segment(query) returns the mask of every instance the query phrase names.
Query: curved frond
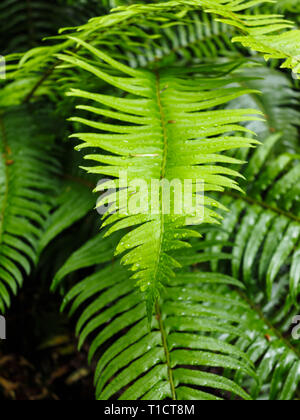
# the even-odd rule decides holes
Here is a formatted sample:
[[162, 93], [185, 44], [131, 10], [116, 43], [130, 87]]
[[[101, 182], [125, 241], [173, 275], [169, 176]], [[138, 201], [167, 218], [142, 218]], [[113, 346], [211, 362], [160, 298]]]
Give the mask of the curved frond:
[[295, 304], [299, 293], [300, 283], [299, 256], [300, 252], [300, 229], [299, 186], [300, 174], [299, 155], [291, 153], [271, 154], [281, 135], [273, 135], [268, 138], [263, 145], [259, 147], [252, 157], [244, 174], [250, 182], [247, 193], [244, 197], [238, 194], [229, 194], [223, 202], [232, 210], [226, 217], [223, 224], [224, 232], [210, 235], [210, 238], [218, 238], [224, 241], [234, 242], [232, 268], [233, 276], [239, 278], [241, 273], [248, 287], [257, 288], [261, 284], [265, 284], [269, 298], [276, 283], [287, 273], [290, 280], [290, 292]]
[[[227, 310], [232, 313], [241, 316], [244, 331], [251, 335], [250, 341], [240, 337], [234, 344], [247, 354], [255, 366], [255, 370], [258, 377], [258, 382], [243, 378], [243, 374], [238, 374], [235, 378], [236, 382], [244, 385], [254, 400], [293, 400], [299, 392], [300, 376], [300, 349], [297, 342], [292, 342], [287, 335], [293, 316], [289, 315], [286, 323], [278, 323], [278, 313], [276, 313], [280, 296], [280, 288], [278, 288], [277, 293], [273, 295], [272, 301], [259, 308], [255, 301], [248, 298], [245, 293], [241, 292], [227, 291], [228, 295], [232, 299], [236, 298], [241, 302], [249, 304], [252, 308], [243, 314], [237, 306]], [[270, 306], [274, 314], [273, 319], [270, 315]]]
[[[249, 78], [240, 83], [245, 88], [256, 90], [261, 92], [242, 96], [229, 103], [228, 108], [239, 109], [247, 106], [252, 108], [256, 108], [264, 114], [266, 120], [262, 121], [246, 122], [245, 126], [256, 133], [261, 143], [268, 137], [273, 134], [281, 134], [283, 138], [274, 145], [274, 151], [276, 154], [288, 151], [297, 152], [299, 148], [298, 132], [300, 123], [300, 113], [298, 109], [300, 94], [298, 90], [294, 89], [291, 80], [282, 71], [263, 66], [261, 67], [255, 67], [255, 78], [252, 77], [254, 69], [250, 69], [244, 68], [238, 69], [238, 74]], [[246, 158], [245, 153], [243, 158]]]

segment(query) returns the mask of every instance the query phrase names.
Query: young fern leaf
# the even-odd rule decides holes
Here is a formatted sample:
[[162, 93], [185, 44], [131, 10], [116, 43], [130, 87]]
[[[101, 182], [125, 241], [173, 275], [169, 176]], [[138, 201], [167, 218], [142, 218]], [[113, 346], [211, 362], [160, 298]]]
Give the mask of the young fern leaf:
[[[136, 272], [133, 277], [147, 297], [149, 319], [151, 318], [153, 305], [158, 296], [161, 285], [174, 276], [174, 270], [180, 264], [168, 253], [172, 250], [188, 246], [184, 240], [197, 234], [185, 226], [202, 223], [216, 223], [218, 214], [209, 207], [222, 207], [219, 203], [205, 195], [209, 191], [222, 191], [226, 188], [241, 190], [231, 176], [240, 176], [236, 171], [217, 164], [224, 163], [240, 163], [239, 161], [225, 156], [219, 153], [233, 148], [248, 147], [258, 143], [253, 139], [230, 134], [234, 131], [249, 132], [237, 123], [259, 119], [257, 112], [250, 109], [236, 110], [215, 110], [211, 109], [251, 91], [238, 88], [227, 87], [234, 79], [201, 77], [197, 71], [177, 68], [157, 71], [131, 69], [81, 40], [77, 40], [78, 44], [84, 46], [99, 61], [93, 64], [73, 54], [59, 55], [60, 59], [89, 71], [101, 79], [123, 91], [129, 97], [119, 97], [76, 90], [72, 90], [68, 95], [92, 100], [96, 106], [81, 106], [80, 108], [91, 112], [95, 119], [99, 116], [107, 116], [116, 121], [122, 121], [122, 125], [76, 117], [71, 119], [98, 130], [97, 132], [73, 134], [83, 142], [78, 148], [99, 148], [109, 153], [89, 155], [85, 158], [106, 164], [86, 169], [90, 172], [118, 178], [121, 171], [126, 171], [126, 184], [119, 179], [120, 196], [126, 195], [126, 209], [122, 208], [121, 199], [113, 204], [114, 214], [106, 215], [105, 226], [112, 224], [109, 233], [129, 227], [136, 228], [125, 235], [117, 248], [117, 255], [126, 252], [121, 261]], [[167, 204], [161, 187], [159, 191], [158, 207], [154, 212], [150, 202], [151, 194], [142, 198], [143, 206], [130, 215], [131, 200], [137, 200], [133, 183], [138, 177], [152, 193], [152, 181], [177, 180], [183, 185], [186, 179], [192, 179], [194, 196], [205, 193], [201, 207], [186, 206], [177, 214], [174, 208], [175, 200], [173, 196]], [[111, 195], [99, 201], [98, 206], [115, 201], [115, 196]], [[100, 191], [110, 186], [112, 182], [105, 182], [95, 190]], [[109, 71], [103, 71], [102, 60], [112, 67]], [[117, 70], [121, 75], [111, 75]]]
[[[256, 376], [252, 369], [252, 364], [242, 351], [221, 337], [230, 336], [232, 341], [242, 338], [250, 345], [251, 341], [240, 324], [241, 313], [245, 314], [248, 310], [247, 304], [209, 290], [206, 286], [234, 284], [239, 285], [237, 281], [227, 276], [204, 273], [181, 272], [173, 279], [172, 286], [167, 286], [156, 306], [156, 316], [153, 316], [151, 329], [149, 330], [143, 296], [135, 287], [135, 282], [117, 260], [111, 265], [116, 237], [104, 238], [99, 234], [74, 254], [59, 271], [54, 279], [53, 288], [63, 285], [66, 275], [82, 268], [95, 266], [107, 262], [106, 267], [97, 269], [94, 273], [79, 282], [65, 295], [62, 310], [70, 306], [69, 315], [79, 314], [76, 331], [79, 336], [79, 348], [93, 334], [89, 355], [90, 362], [99, 349], [103, 350], [97, 364], [95, 375], [96, 399], [105, 400], [116, 397], [122, 400], [161, 400], [169, 398], [184, 400], [214, 400], [227, 399], [228, 392], [246, 400], [250, 399], [249, 395], [234, 381], [214, 372], [209, 372], [210, 368], [228, 369], [232, 372], [241, 373], [255, 380]], [[236, 308], [237, 316], [223, 310], [221, 305]]]

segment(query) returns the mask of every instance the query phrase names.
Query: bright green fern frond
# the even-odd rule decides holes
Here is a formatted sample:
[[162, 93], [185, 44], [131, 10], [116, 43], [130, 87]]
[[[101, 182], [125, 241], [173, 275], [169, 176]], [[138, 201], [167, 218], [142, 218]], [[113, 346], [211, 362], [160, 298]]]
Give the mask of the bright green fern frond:
[[[95, 106], [82, 106], [81, 108], [91, 112], [94, 119], [74, 117], [73, 121], [80, 122], [99, 131], [72, 135], [85, 142], [77, 148], [98, 148], [110, 153], [89, 155], [85, 158], [106, 164], [89, 168], [89, 172], [118, 178], [119, 198], [112, 194], [99, 201], [98, 206], [112, 202], [116, 214], [106, 215], [105, 225], [113, 224], [110, 233], [128, 227], [139, 226], [124, 237], [116, 249], [118, 254], [127, 252], [121, 261], [137, 272], [134, 276], [143, 291], [147, 291], [150, 311], [157, 296], [161, 283], [174, 275], [173, 270], [179, 264], [168, 255], [170, 250], [188, 246], [183, 240], [196, 234], [192, 231], [181, 228], [203, 222], [215, 223], [218, 216], [210, 207], [221, 207], [218, 203], [205, 195], [211, 191], [222, 191], [226, 188], [240, 189], [231, 176], [238, 176], [238, 172], [216, 164], [236, 161], [223, 156], [219, 153], [232, 148], [247, 147], [257, 143], [254, 139], [231, 135], [232, 131], [248, 131], [237, 123], [259, 119], [251, 109], [237, 110], [213, 110], [214, 108], [250, 91], [227, 87], [234, 79], [201, 77], [200, 71], [176, 69], [153, 71], [132, 69], [115, 61], [82, 41], [77, 41], [93, 53], [96, 58], [100, 58], [129, 77], [113, 75], [73, 55], [60, 55], [59, 58], [90, 71], [100, 78], [130, 94], [129, 98], [124, 98], [76, 90], [70, 91], [70, 95], [92, 100]], [[157, 208], [153, 208], [153, 180], [179, 181], [183, 187], [189, 178], [194, 188], [193, 198], [206, 192], [199, 207], [189, 202], [177, 210], [174, 195], [168, 203], [160, 187]], [[133, 184], [137, 179], [142, 181], [149, 194], [142, 197], [133, 194], [139, 192]], [[103, 121], [98, 115], [111, 117], [115, 125]], [[131, 207], [139, 198], [143, 204], [131, 211]], [[103, 183], [96, 190], [103, 190], [112, 183]], [[126, 180], [119, 174], [126, 171]]]
[[[255, 378], [251, 364], [248, 359], [238, 348], [224, 341], [221, 336], [231, 336], [233, 341], [242, 336], [247, 342], [248, 338], [239, 324], [240, 316], [234, 316], [218, 307], [218, 302], [224, 305], [238, 306], [241, 312], [247, 312], [247, 305], [211, 292], [205, 288], [205, 284], [235, 284], [234, 280], [226, 276], [204, 273], [183, 273], [178, 275], [166, 289], [156, 307], [156, 314], [153, 318], [151, 330], [149, 330], [143, 296], [136, 289], [134, 280], [129, 277], [127, 271], [116, 262], [98, 270], [74, 286], [65, 297], [62, 309], [71, 304], [70, 314], [79, 313], [79, 318], [76, 330], [80, 338], [79, 347], [93, 334], [89, 355], [90, 361], [99, 349], [103, 349], [95, 373], [96, 398], [105, 400], [114, 397], [124, 400], [142, 399], [149, 400], [172, 398], [179, 399], [217, 400], [227, 398], [228, 391], [244, 399], [249, 399], [247, 393], [233, 381], [218, 374], [223, 368]], [[112, 257], [112, 242], [97, 236], [70, 258], [58, 273], [54, 281], [56, 287], [61, 284], [65, 276], [77, 269], [110, 261]], [[83, 306], [88, 301], [88, 306]]]

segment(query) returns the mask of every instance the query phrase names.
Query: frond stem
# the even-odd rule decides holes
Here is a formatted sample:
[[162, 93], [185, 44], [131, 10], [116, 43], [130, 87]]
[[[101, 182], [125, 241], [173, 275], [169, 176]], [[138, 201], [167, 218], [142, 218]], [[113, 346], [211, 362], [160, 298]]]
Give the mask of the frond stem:
[[161, 123], [163, 134], [163, 139], [164, 143], [163, 148], [163, 157], [160, 180], [161, 178], [161, 180], [165, 177], [168, 148], [168, 143], [167, 126], [166, 119], [161, 99], [160, 77], [159, 71], [155, 70], [156, 78], [156, 83], [157, 97], [159, 110], [161, 119]]
[[165, 354], [168, 371], [168, 374], [170, 385], [172, 397], [173, 400], [176, 400], [176, 394], [173, 376], [173, 373], [171, 365], [169, 348], [168, 348], [166, 332], [164, 327], [161, 313], [160, 306], [158, 301], [157, 300], [155, 306], [156, 312], [156, 316], [158, 320], [160, 332], [161, 332], [162, 341]]

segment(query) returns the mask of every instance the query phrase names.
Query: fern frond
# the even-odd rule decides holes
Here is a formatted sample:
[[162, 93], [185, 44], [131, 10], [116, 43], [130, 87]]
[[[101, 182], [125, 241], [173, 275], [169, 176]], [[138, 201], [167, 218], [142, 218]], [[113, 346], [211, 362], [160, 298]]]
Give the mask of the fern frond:
[[259, 282], [265, 283], [270, 298], [275, 281], [279, 281], [285, 272], [290, 274], [290, 292], [295, 304], [299, 293], [300, 281], [299, 259], [300, 251], [300, 241], [299, 185], [300, 175], [299, 155], [290, 153], [276, 155], [271, 159], [273, 149], [280, 138], [280, 135], [273, 135], [267, 139], [263, 145], [254, 153], [244, 174], [249, 179], [250, 183], [247, 193], [244, 197], [238, 194], [231, 194], [222, 202], [231, 208], [231, 212], [225, 218], [223, 225], [225, 232], [211, 235], [213, 239], [218, 236], [221, 240], [234, 242], [232, 268], [234, 277], [238, 277], [242, 272], [245, 283], [252, 287], [259, 287]]
[[[246, 353], [254, 364], [258, 378], [258, 382], [246, 379], [239, 372], [235, 378], [235, 382], [242, 384], [247, 389], [254, 400], [293, 400], [298, 390], [300, 379], [300, 348], [296, 341], [293, 344], [287, 335], [290, 328], [293, 316], [289, 315], [286, 320], [286, 324], [282, 323], [279, 326], [278, 319], [278, 303], [280, 294], [280, 289], [275, 293], [279, 296], [273, 296], [272, 301], [263, 306], [257, 305], [257, 301], [248, 298], [244, 292], [238, 292], [230, 290], [222, 290], [222, 294], [225, 294], [232, 299], [236, 299], [241, 303], [248, 304], [251, 308], [243, 314], [238, 305], [227, 309], [231, 313], [241, 317], [243, 328], [245, 332], [252, 336], [250, 341], [241, 337], [233, 343], [239, 348]], [[268, 316], [270, 309], [271, 305], [275, 315], [273, 318]]]
[[[238, 282], [235, 284], [233, 278], [227, 277], [227, 286], [218, 283], [217, 277], [206, 286], [202, 285], [202, 291], [217, 295], [216, 301], [212, 305], [219, 305], [220, 309], [240, 317], [241, 327], [250, 338], [250, 341], [241, 337], [230, 342], [245, 352], [255, 365], [259, 381], [246, 380], [238, 373], [235, 377], [235, 382], [240, 383], [248, 390], [253, 399], [288, 400], [293, 399], [298, 389], [300, 381], [300, 351], [299, 342], [289, 337], [293, 320], [298, 312], [297, 308], [293, 307], [291, 298], [286, 298], [285, 289], [289, 279], [284, 274], [272, 292], [272, 299], [264, 300], [261, 292], [256, 289], [255, 293], [251, 293], [251, 288], [247, 284], [243, 291]], [[217, 230], [220, 234], [215, 240], [213, 236], [208, 236], [209, 240], [199, 242], [196, 238], [192, 240], [192, 251], [184, 250], [180, 251], [181, 255], [179, 260], [183, 266], [193, 265], [193, 273], [189, 276], [207, 276], [203, 271], [209, 261], [231, 259], [234, 263], [234, 255], [220, 251], [221, 246], [225, 246], [227, 251], [231, 245], [222, 234], [225, 227], [201, 227], [200, 232]], [[232, 306], [224, 301], [218, 300], [220, 295], [240, 302], [241, 306]], [[231, 372], [227, 372], [228, 378], [232, 379]], [[215, 272], [215, 277], [221, 274]], [[244, 305], [249, 308], [244, 311]], [[214, 246], [219, 242], [220, 247]]]
[[[205, 284], [224, 284], [239, 283], [226, 276], [203, 273], [192, 273], [186, 272], [178, 275], [166, 289], [156, 307], [156, 316], [153, 318], [150, 332], [143, 297], [134, 286], [134, 281], [116, 260], [113, 264], [97, 270], [74, 286], [65, 297], [62, 310], [71, 304], [70, 316], [77, 312], [80, 314], [76, 330], [79, 337], [79, 347], [93, 334], [89, 355], [90, 362], [99, 349], [103, 349], [95, 373], [96, 399], [108, 399], [115, 396], [123, 400], [143, 399], [150, 400], [171, 398], [182, 399], [217, 400], [226, 397], [226, 392], [230, 392], [244, 399], [249, 399], [247, 393], [233, 381], [210, 371], [211, 367], [228, 369], [238, 372], [242, 372], [255, 378], [251, 364], [242, 351], [221, 339], [221, 334], [235, 338], [241, 336], [247, 339], [239, 325], [240, 318], [220, 309], [217, 302], [221, 302], [225, 305], [237, 305], [242, 312], [247, 311], [247, 305], [239, 303], [224, 296], [211, 293], [205, 289]], [[117, 238], [105, 239], [98, 235], [70, 258], [57, 274], [53, 284], [54, 288], [61, 285], [66, 275], [76, 270], [110, 261], [113, 256], [113, 245]], [[91, 302], [83, 310], [82, 306], [87, 302]]]
[[118, 8], [116, 13], [99, 18], [92, 19], [90, 22], [82, 26], [82, 31], [87, 31], [88, 29], [92, 32], [115, 25], [130, 19], [138, 17], [142, 14], [149, 15], [156, 13], [158, 18], [161, 13], [178, 11], [183, 15], [189, 11], [202, 9], [207, 13], [218, 15], [221, 22], [232, 26], [243, 32], [244, 36], [238, 36], [233, 38], [233, 42], [239, 42], [243, 45], [263, 54], [266, 59], [273, 58], [285, 60], [281, 67], [292, 69], [296, 74], [300, 72], [300, 60], [299, 56], [300, 38], [300, 30], [286, 30], [293, 27], [293, 23], [284, 19], [280, 16], [276, 15], [257, 15], [247, 14], [247, 11], [256, 5], [267, 3], [259, 0], [255, 1], [240, 0], [236, 1], [228, 0], [217, 0], [213, 1], [209, 0], [180, 0], [178, 1], [168, 1], [163, 3], [142, 5], [134, 5], [127, 7], [122, 7]]
[[[251, 78], [254, 70], [245, 68], [238, 69], [238, 74], [249, 79], [244, 81], [240, 85], [246, 88], [260, 91], [262, 94], [256, 94], [246, 95], [231, 101], [227, 108], [239, 109], [248, 106], [256, 108], [265, 115], [265, 120], [257, 122], [247, 122], [245, 126], [256, 133], [261, 143], [272, 134], [282, 134], [282, 141], [275, 143], [275, 150], [277, 154], [289, 151], [297, 152], [299, 147], [298, 132], [300, 122], [300, 114], [297, 108], [300, 98], [300, 92], [294, 89], [291, 80], [283, 73], [279, 70], [269, 68], [265, 65], [261, 67], [255, 67], [255, 74], [256, 78]], [[247, 159], [246, 153], [241, 153], [241, 159]]]
[[[78, 148], [96, 147], [110, 153], [105, 155], [101, 154], [87, 155], [87, 158], [107, 165], [88, 168], [89, 172], [119, 178], [120, 171], [126, 171], [125, 186], [118, 185], [122, 194], [127, 193], [129, 198], [133, 191], [132, 183], [138, 178], [144, 181], [149, 191], [153, 180], [179, 180], [183, 187], [186, 179], [191, 179], [194, 187], [195, 194], [212, 191], [220, 191], [227, 187], [239, 190], [238, 184], [229, 177], [238, 176], [237, 172], [215, 164], [229, 161], [219, 152], [238, 147], [248, 147], [257, 143], [254, 139], [229, 134], [233, 131], [248, 131], [236, 123], [258, 119], [250, 109], [223, 111], [210, 109], [250, 91], [237, 88], [226, 88], [233, 80], [205, 78], [197, 74], [191, 80], [191, 75], [195, 70], [174, 69], [158, 71], [138, 70], [130, 68], [113, 60], [105, 54], [82, 41], [77, 41], [83, 45], [97, 58], [102, 59], [116, 69], [131, 77], [115, 77], [73, 55], [60, 55], [59, 58], [90, 71], [100, 78], [130, 94], [130, 99], [75, 90], [71, 91], [70, 95], [92, 100], [97, 107], [80, 107], [92, 112], [94, 119], [99, 115], [107, 115], [116, 122], [122, 121], [124, 125], [114, 125], [77, 117], [71, 119], [98, 130], [98, 132], [82, 133], [73, 135], [84, 142]], [[170, 250], [187, 246], [183, 239], [196, 235], [191, 230], [181, 229], [186, 226], [203, 222], [214, 223], [218, 216], [210, 207], [219, 207], [218, 203], [205, 197], [202, 205], [195, 210], [192, 205], [185, 206], [177, 213], [174, 206], [174, 196], [170, 201], [169, 215], [164, 210], [167, 205], [160, 190], [157, 213], [152, 210], [151, 193], [143, 199], [143, 208], [130, 215], [130, 200], [126, 201], [127, 210], [123, 210], [121, 200], [115, 203], [116, 214], [106, 215], [105, 225], [113, 224], [109, 233], [128, 227], [139, 226], [130, 233], [126, 235], [117, 247], [117, 254], [127, 252], [121, 261], [137, 273], [134, 276], [143, 291], [147, 291], [151, 309], [163, 281], [173, 276], [173, 269], [179, 264], [168, 255]], [[99, 206], [114, 200], [112, 195], [97, 203]], [[107, 188], [107, 184], [101, 184], [97, 191]], [[107, 107], [114, 108], [118, 112], [110, 112]]]
[[49, 127], [54, 119], [49, 119], [49, 109], [37, 114], [21, 108], [17, 109], [13, 108], [6, 112], [1, 114], [0, 125], [0, 230], [0, 309], [2, 313], [10, 304], [10, 292], [17, 293], [18, 287], [22, 285], [24, 276], [29, 274], [33, 266], [37, 261], [37, 251], [39, 240], [44, 228], [50, 207], [51, 196], [57, 188], [56, 175], [59, 169], [59, 165], [51, 150], [54, 136], [49, 133]]
[[[182, 34], [184, 43], [184, 32], [190, 31], [192, 26], [188, 17], [188, 12], [206, 12], [202, 17], [203, 22], [207, 21], [203, 16], [212, 15], [214, 23], [212, 33], [218, 24], [215, 15], [220, 16], [221, 24], [226, 24], [248, 35], [240, 38], [240, 42], [253, 48], [257, 45], [257, 51], [261, 51], [268, 57], [272, 56], [282, 59], [286, 59], [285, 65], [297, 72], [299, 62], [297, 50], [299, 46], [298, 41], [298, 31], [282, 32], [293, 25], [277, 15], [261, 15], [254, 17], [245, 13], [256, 4], [269, 4], [263, 1], [248, 2], [244, 0], [237, 1], [205, 0], [183, 0], [174, 2], [170, 1], [161, 3], [137, 4], [124, 8], [119, 8], [111, 14], [91, 19], [87, 24], [74, 28], [73, 35], [82, 39], [94, 46], [105, 49], [109, 54], [118, 58], [124, 50], [128, 51], [136, 57], [145, 45], [152, 46], [147, 49], [150, 61], [158, 55], [164, 54], [164, 47], [169, 50], [162, 38], [163, 50], [159, 47], [152, 58], [152, 54], [158, 31], [152, 28], [159, 28], [159, 36], [165, 30], [170, 33], [172, 25], [182, 26], [186, 23], [186, 28], [177, 30]], [[56, 71], [61, 62], [55, 58], [55, 54], [74, 48], [76, 51], [76, 43], [68, 38], [62, 31], [62, 35], [57, 38], [58, 43], [33, 49], [27, 52], [21, 59], [18, 65], [13, 65], [7, 75], [11, 80], [28, 81], [28, 90], [25, 94], [25, 101], [30, 101]], [[214, 41], [210, 40], [206, 43], [196, 47], [195, 53], [202, 56], [208, 54], [208, 48], [214, 55], [215, 47], [222, 48], [223, 43], [222, 38], [218, 37]], [[273, 43], [282, 44], [285, 37], [290, 37], [291, 41], [288, 46], [283, 46], [274, 52]], [[189, 55], [189, 48], [183, 44], [184, 48], [177, 52]], [[51, 88], [55, 88], [59, 75], [53, 78]], [[193, 39], [193, 32], [198, 33], [199, 25], [195, 32], [192, 28], [191, 39]], [[261, 36], [265, 38], [262, 46]], [[274, 31], [276, 35], [269, 35]]]
[[94, 198], [89, 187], [91, 186], [84, 185], [80, 182], [72, 181], [66, 181], [61, 192], [58, 196], [57, 196], [52, 204], [52, 210], [44, 226], [44, 230], [39, 243], [38, 249], [40, 254], [52, 240], [76, 222], [84, 217], [94, 206]]

